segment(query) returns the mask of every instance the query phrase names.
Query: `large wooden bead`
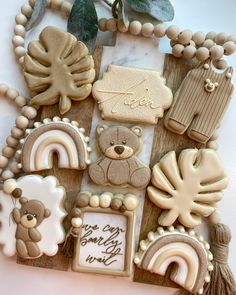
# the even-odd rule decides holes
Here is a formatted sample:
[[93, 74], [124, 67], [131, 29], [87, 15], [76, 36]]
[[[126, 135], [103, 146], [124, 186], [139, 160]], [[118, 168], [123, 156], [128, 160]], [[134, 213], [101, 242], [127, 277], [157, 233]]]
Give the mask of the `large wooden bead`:
[[10, 194], [17, 188], [17, 184], [15, 179], [9, 179], [5, 181], [3, 185], [3, 189], [5, 193]]
[[100, 199], [99, 203], [100, 207], [105, 208], [111, 207], [110, 206], [111, 202], [113, 194], [112, 196], [112, 193], [109, 192], [105, 192], [100, 195]]
[[114, 210], [119, 210], [121, 207], [123, 203], [121, 199], [117, 198], [113, 198], [111, 202], [111, 208]]
[[33, 9], [37, 0], [29, 0], [29, 4]]
[[4, 180], [5, 180], [13, 178], [14, 176], [13, 172], [12, 172], [9, 170], [5, 170], [4, 172], [3, 170], [2, 177]]
[[37, 115], [37, 110], [35, 108], [27, 106], [24, 106], [22, 109], [22, 114], [30, 120], [34, 119]]
[[222, 70], [222, 69], [226, 69], [228, 66], [228, 64], [226, 60], [222, 59], [218, 60], [216, 60], [214, 64], [216, 68]]
[[108, 19], [107, 23], [106, 27], [107, 25], [107, 30], [111, 32], [116, 32], [117, 30], [117, 23], [116, 19], [112, 18]]
[[208, 33], [207, 32], [206, 39], [210, 39], [214, 41], [217, 34], [213, 31], [212, 31]]
[[61, 6], [63, 1], [61, 0], [52, 0], [51, 3], [51, 8], [56, 10], [60, 10]]
[[223, 45], [226, 40], [228, 36], [226, 33], [222, 32], [216, 35], [215, 40], [216, 44], [221, 45]]
[[21, 13], [21, 14], [16, 15], [15, 20], [16, 24], [23, 25], [24, 27], [27, 22], [28, 21], [26, 16], [25, 15]]
[[99, 24], [99, 30], [104, 32], [105, 31], [107, 30], [107, 19], [105, 18], [101, 18], [99, 21], [99, 22], [98, 26]]
[[192, 31], [190, 30], [185, 30], [181, 32], [180, 32], [178, 36], [178, 40], [181, 44], [185, 45], [189, 44], [189, 43], [192, 38]]
[[208, 48], [209, 49], [215, 45], [215, 42], [213, 40], [209, 39], [208, 39], [204, 41], [202, 45], [204, 47]]
[[132, 35], [139, 35], [141, 32], [142, 28], [142, 24], [138, 21], [132, 21], [130, 24], [129, 30]]
[[89, 201], [91, 194], [90, 192], [84, 192], [79, 194], [77, 199], [76, 202], [76, 207], [81, 208], [85, 207], [89, 205]]
[[22, 36], [15, 35], [12, 40], [13, 45], [16, 47], [20, 46], [24, 46], [24, 38], [20, 37]]
[[127, 210], [132, 211], [136, 209], [138, 205], [138, 200], [135, 196], [131, 194], [127, 194], [123, 202], [123, 203]]
[[10, 99], [14, 100], [19, 94], [17, 90], [13, 89], [11, 89], [9, 88], [6, 93], [6, 96]]
[[223, 45], [224, 53], [225, 55], [229, 55], [233, 54], [236, 50], [236, 44], [232, 41], [228, 41]]
[[226, 41], [231, 41], [235, 43], [236, 43], [236, 35], [232, 35], [228, 36], [228, 37]]
[[89, 200], [89, 205], [94, 208], [100, 207], [99, 206], [99, 196], [97, 195], [92, 195]]
[[16, 127], [13, 127], [11, 130], [11, 135], [15, 138], [17, 139], [21, 137], [23, 134], [24, 133], [23, 130], [20, 129]]
[[61, 6], [61, 10], [66, 16], [69, 15], [72, 7], [72, 4], [68, 2], [63, 1], [63, 2]]
[[204, 47], [201, 47], [197, 49], [196, 54], [196, 58], [200, 61], [204, 61], [208, 59], [209, 57], [209, 51], [208, 49]]
[[21, 116], [17, 117], [17, 118], [15, 122], [17, 127], [23, 129], [27, 127], [29, 123], [29, 120], [24, 116]]
[[11, 147], [7, 146], [4, 148], [3, 147], [2, 154], [2, 155], [8, 158], [10, 158], [14, 156], [15, 151], [16, 150]]
[[216, 60], [221, 59], [224, 53], [224, 50], [222, 46], [218, 45], [214, 45], [214, 46], [210, 48], [210, 56], [212, 60]]
[[13, 137], [12, 136], [8, 136], [6, 140], [7, 145], [10, 147], [16, 147], [17, 146], [19, 141]]
[[26, 100], [22, 95], [21, 97], [20, 95], [16, 97], [15, 100], [16, 104], [20, 107], [22, 107], [26, 105]]
[[15, 174], [20, 172], [22, 170], [18, 167], [18, 163], [16, 162], [12, 162], [10, 165], [10, 169], [14, 174], [15, 172]]
[[177, 26], [173, 25], [172, 25], [168, 27], [166, 31], [166, 34], [168, 38], [172, 40], [176, 40], [180, 32], [180, 30]]
[[174, 56], [179, 58], [180, 57], [183, 55], [184, 47], [182, 44], [178, 44], [174, 45], [172, 49], [172, 53]]
[[199, 46], [202, 45], [205, 40], [205, 34], [202, 32], [197, 32], [193, 35], [192, 39], [195, 43], [198, 47]]
[[24, 4], [23, 6], [22, 4], [21, 10], [22, 14], [23, 14], [28, 18], [30, 18], [32, 14], [33, 9], [32, 8], [29, 4]]
[[6, 166], [8, 163], [8, 158], [2, 155], [0, 155], [0, 168], [2, 168], [6, 167]]
[[194, 46], [190, 45], [186, 47], [185, 47], [183, 52], [183, 56], [187, 59], [191, 59], [195, 56], [196, 52], [196, 48]]
[[154, 29], [154, 34], [157, 38], [161, 38], [165, 36], [166, 32], [166, 28], [163, 24], [159, 24], [155, 26]]
[[150, 37], [152, 36], [154, 31], [154, 27], [152, 23], [147, 23], [143, 24], [141, 31], [142, 35], [145, 37]]
[[17, 35], [22, 36], [20, 37], [24, 37], [26, 33], [25, 27], [22, 25], [16, 25], [14, 29], [14, 33]]
[[8, 90], [9, 89], [7, 85], [2, 83], [1, 85], [0, 83], [0, 95], [1, 95], [5, 96]]
[[128, 32], [129, 28], [129, 26], [125, 26], [123, 19], [119, 19], [117, 23], [117, 27], [119, 32], [125, 33]]

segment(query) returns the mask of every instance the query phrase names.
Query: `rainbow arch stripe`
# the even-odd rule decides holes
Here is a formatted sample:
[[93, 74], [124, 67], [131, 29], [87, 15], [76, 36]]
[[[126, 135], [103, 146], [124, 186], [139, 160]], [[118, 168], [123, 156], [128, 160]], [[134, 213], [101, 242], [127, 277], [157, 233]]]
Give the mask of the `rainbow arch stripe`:
[[212, 255], [209, 249], [209, 244], [203, 241], [202, 237], [197, 237], [194, 231], [186, 232], [183, 226], [177, 228], [171, 227], [165, 231], [163, 228], [158, 228], [158, 231], [154, 233], [150, 232], [148, 235], [148, 239], [141, 241], [139, 251], [136, 253], [134, 261], [137, 266], [153, 273], [164, 276], [169, 266], [174, 262], [174, 265], [172, 269], [170, 279], [188, 291], [194, 294], [203, 294], [203, 288], [205, 283], [210, 281], [210, 271], [214, 270], [211, 263]]
[[21, 154], [21, 168], [26, 172], [30, 172], [51, 169], [53, 165], [53, 154], [56, 153], [58, 157], [58, 167], [61, 168], [76, 169], [81, 170], [85, 169], [90, 162], [89, 157], [90, 148], [87, 145], [89, 138], [84, 135], [84, 128], [78, 128], [75, 123], [71, 123], [67, 121], [51, 121], [50, 119], [46, 119], [43, 124], [36, 124], [37, 127], [28, 131], [29, 134], [21, 141], [22, 147], [20, 151], [17, 152]]

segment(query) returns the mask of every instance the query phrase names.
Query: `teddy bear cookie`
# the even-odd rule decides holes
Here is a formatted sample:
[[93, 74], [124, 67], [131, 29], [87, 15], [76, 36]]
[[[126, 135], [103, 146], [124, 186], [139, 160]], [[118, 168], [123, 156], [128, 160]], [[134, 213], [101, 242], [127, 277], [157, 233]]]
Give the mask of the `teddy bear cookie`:
[[141, 144], [140, 140], [142, 135], [142, 130], [140, 127], [136, 126], [129, 128], [122, 126], [113, 126], [109, 127], [105, 125], [97, 125], [98, 146], [103, 156], [96, 162], [89, 166], [89, 176], [94, 183], [100, 185], [109, 185], [126, 187], [129, 186], [139, 189], [147, 186], [150, 180], [151, 173], [150, 168], [143, 164], [136, 156], [140, 148]]

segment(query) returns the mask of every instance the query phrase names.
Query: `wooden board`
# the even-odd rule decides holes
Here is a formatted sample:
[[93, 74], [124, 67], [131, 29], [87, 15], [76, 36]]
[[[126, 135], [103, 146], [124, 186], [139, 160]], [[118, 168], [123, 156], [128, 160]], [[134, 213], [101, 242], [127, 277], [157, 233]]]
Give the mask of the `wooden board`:
[[[183, 149], [196, 147], [199, 148], [204, 146], [192, 140], [186, 135], [177, 135], [167, 130], [164, 126], [163, 119], [155, 126], [154, 132], [153, 143], [150, 163], [150, 167], [153, 167], [168, 151], [175, 150], [178, 155]], [[170, 55], [166, 55], [164, 66], [163, 75], [166, 79], [167, 84], [172, 90], [174, 95], [184, 78], [187, 74], [189, 70], [195, 66], [194, 64], [183, 59], [178, 59]], [[160, 211], [149, 199], [146, 194], [143, 212], [143, 216], [140, 233], [140, 240], [146, 239], [148, 232], [155, 231], [158, 226], [157, 220], [160, 213]], [[179, 287], [168, 278], [172, 267], [169, 268], [165, 277], [157, 275], [139, 268], [135, 265], [134, 275], [133, 280], [136, 282], [145, 283], [177, 288]]]
[[[83, 175], [83, 171], [64, 169], [57, 169], [57, 159], [58, 158], [54, 157], [54, 164], [52, 169], [35, 173], [44, 176], [53, 175], [57, 178], [59, 182], [65, 189], [67, 193], [65, 203], [65, 208], [68, 213], [74, 207], [74, 201], [77, 194], [80, 189], [82, 179]], [[81, 127], [85, 128], [86, 135], [90, 134], [91, 125], [94, 106], [94, 101], [91, 94], [88, 98], [80, 102], [72, 102], [72, 106], [69, 112], [66, 113], [64, 117], [66, 117], [72, 120], [78, 121]], [[67, 271], [69, 267], [70, 262], [68, 258], [64, 256], [61, 252], [61, 246], [58, 254], [52, 257], [49, 257], [44, 255], [38, 259], [32, 260], [23, 259], [19, 257], [17, 259], [17, 263], [32, 266], [54, 269]], [[41, 115], [41, 120], [45, 118], [51, 118], [54, 116], [60, 116], [58, 105], [53, 106], [43, 107]], [[101, 64], [102, 52], [102, 47], [96, 47], [94, 54], [95, 67], [97, 76], [96, 78], [97, 80]], [[69, 215], [64, 224], [65, 229], [69, 228], [68, 227], [68, 223]]]

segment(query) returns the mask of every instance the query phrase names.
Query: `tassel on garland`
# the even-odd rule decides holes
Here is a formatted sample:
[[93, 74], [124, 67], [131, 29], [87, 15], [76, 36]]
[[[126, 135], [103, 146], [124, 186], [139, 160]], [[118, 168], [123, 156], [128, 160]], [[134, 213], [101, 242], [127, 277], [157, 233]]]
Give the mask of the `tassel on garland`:
[[213, 272], [211, 274], [211, 279], [210, 283], [205, 286], [204, 295], [236, 295], [236, 285], [233, 274], [231, 271], [227, 262], [228, 258], [229, 247], [228, 246], [231, 240], [231, 232], [228, 226], [219, 223], [211, 225], [210, 229], [211, 251], [213, 254], [214, 260], [212, 261], [214, 268]]

